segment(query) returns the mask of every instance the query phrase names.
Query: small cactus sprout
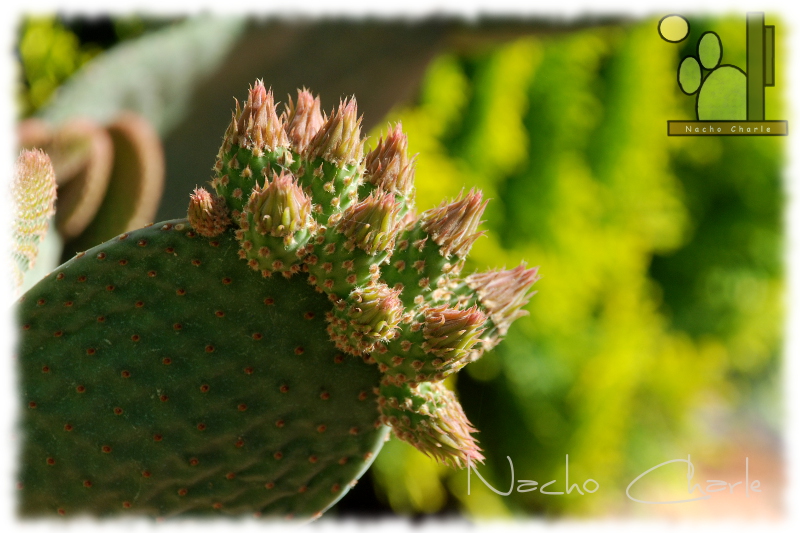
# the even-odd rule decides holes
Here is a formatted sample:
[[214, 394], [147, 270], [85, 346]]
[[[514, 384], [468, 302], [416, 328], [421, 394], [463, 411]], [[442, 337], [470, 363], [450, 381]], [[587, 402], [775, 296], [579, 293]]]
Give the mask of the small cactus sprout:
[[122, 235], [75, 257], [29, 291], [20, 304], [24, 444], [20, 474], [22, 514], [141, 514], [168, 517], [180, 514], [315, 518], [341, 498], [369, 465], [390, 431], [440, 462], [456, 467], [483, 460], [473, 427], [444, 379], [499, 342], [529, 299], [538, 270], [520, 267], [461, 276], [464, 260], [476, 239], [486, 202], [476, 189], [418, 215], [414, 209], [414, 159], [408, 157], [406, 137], [398, 123], [365, 155], [355, 98], [345, 100], [326, 117], [320, 113], [320, 100], [304, 89], [279, 112], [271, 91], [256, 80], [243, 106], [237, 103], [215, 163], [211, 192], [198, 187], [190, 197], [186, 219], [165, 222]]
[[49, 224], [49, 219], [54, 213], [54, 205], [56, 198], [56, 187], [55, 174], [49, 157], [42, 150], [23, 150], [16, 161], [11, 189], [13, 216], [13, 245], [12, 252], [15, 287], [19, 287], [22, 283], [23, 274], [34, 266], [38, 253], [39, 243], [46, 235]]
[[199, 234], [205, 237], [214, 237], [221, 234], [230, 224], [230, 220], [226, 204], [219, 197], [211, 195], [208, 191], [203, 188], [196, 188], [190, 198], [187, 216], [190, 223], [197, 230]]

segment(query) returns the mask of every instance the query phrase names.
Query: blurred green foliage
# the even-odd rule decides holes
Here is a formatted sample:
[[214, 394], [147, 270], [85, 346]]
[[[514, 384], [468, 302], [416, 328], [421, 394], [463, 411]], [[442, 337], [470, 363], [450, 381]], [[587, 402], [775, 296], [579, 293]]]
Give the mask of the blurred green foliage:
[[[691, 119], [693, 100], [680, 93], [675, 77], [678, 61], [706, 30], [716, 30], [725, 44], [723, 63], [744, 64], [745, 26], [742, 18], [690, 20], [693, 33], [683, 45], [672, 45], [658, 38], [656, 18], [625, 27], [591, 29], [553, 39], [528, 38], [477, 53], [441, 56], [431, 67], [415, 104], [395, 111], [389, 119], [402, 121], [412, 153], [421, 152], [417, 169], [418, 207], [425, 210], [464, 187], [479, 186], [492, 200], [486, 213], [488, 236], [476, 242], [467, 270], [528, 262], [541, 265], [538, 293], [527, 307], [531, 315], [514, 324], [506, 341], [458, 377], [457, 389], [468, 416], [476, 424], [488, 461], [478, 469], [495, 488], [509, 490], [509, 456], [518, 479], [555, 480], [563, 491], [565, 455], [569, 454], [571, 481], [597, 480], [602, 488], [590, 496], [544, 496], [537, 491], [500, 497], [472, 475], [471, 496], [466, 494], [466, 472], [443, 469], [400, 441], [388, 442], [372, 470], [382, 499], [400, 513], [430, 513], [458, 507], [473, 517], [543, 514], [604, 515], [625, 511], [624, 490], [630, 480], [651, 466], [689, 453], [712, 457], [729, 435], [708, 426], [721, 418], [746, 425], [749, 410], [774, 422], [778, 408], [773, 382], [780, 364], [783, 289], [781, 169], [784, 157], [783, 138], [667, 137], [667, 119]], [[784, 118], [777, 88], [766, 93], [768, 118]]]

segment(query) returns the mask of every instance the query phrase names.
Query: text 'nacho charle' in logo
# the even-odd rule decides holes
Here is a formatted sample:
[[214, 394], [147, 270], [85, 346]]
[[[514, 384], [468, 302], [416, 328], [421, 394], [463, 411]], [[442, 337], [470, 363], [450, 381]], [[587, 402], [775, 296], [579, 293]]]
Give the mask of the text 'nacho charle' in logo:
[[[784, 120], [765, 120], [765, 88], [775, 86], [775, 25], [764, 25], [764, 13], [748, 13], [746, 21], [746, 72], [737, 66], [723, 63], [723, 43], [718, 34], [710, 30], [704, 33], [699, 38], [695, 55], [689, 55], [683, 58], [677, 71], [677, 82], [682, 92], [695, 98], [695, 120], [670, 120], [667, 124], [668, 136], [683, 136], [723, 135], [732, 136], [784, 136], [788, 134], [788, 122]], [[670, 43], [683, 42], [690, 34], [690, 24], [683, 16], [673, 14], [663, 17], [658, 23], [658, 32], [662, 39]]]

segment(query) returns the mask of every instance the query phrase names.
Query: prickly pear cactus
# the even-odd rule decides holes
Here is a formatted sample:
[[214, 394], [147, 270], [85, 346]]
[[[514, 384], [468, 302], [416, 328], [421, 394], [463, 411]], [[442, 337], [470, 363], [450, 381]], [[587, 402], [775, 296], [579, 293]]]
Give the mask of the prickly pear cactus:
[[522, 311], [537, 278], [535, 268], [459, 275], [465, 258], [475, 239], [485, 203], [477, 190], [418, 215], [414, 210], [413, 161], [408, 158], [405, 136], [398, 125], [365, 157], [355, 100], [344, 101], [327, 117], [322, 116], [319, 99], [302, 90], [279, 116], [271, 94], [257, 81], [243, 107], [238, 104], [218, 155], [211, 191], [197, 188], [189, 199], [188, 219], [161, 223], [122, 235], [67, 262], [23, 296], [19, 306], [23, 444], [19, 474], [20, 511], [25, 515], [56, 515], [136, 513], [160, 517], [188, 514], [275, 516], [306, 519], [316, 517], [342, 497], [368, 467], [390, 432], [452, 467], [482, 459], [472, 428], [454, 394], [441, 381], [497, 343]]

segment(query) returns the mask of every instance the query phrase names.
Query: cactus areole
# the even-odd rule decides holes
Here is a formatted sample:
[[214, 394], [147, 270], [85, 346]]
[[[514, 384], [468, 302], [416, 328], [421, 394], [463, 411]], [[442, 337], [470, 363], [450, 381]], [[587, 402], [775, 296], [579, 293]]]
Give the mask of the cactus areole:
[[78, 255], [57, 269], [21, 298], [18, 308], [21, 341], [18, 352], [22, 406], [18, 502], [22, 516], [211, 515], [279, 517], [306, 520], [317, 517], [342, 497], [370, 465], [390, 431], [428, 455], [457, 468], [482, 459], [474, 432], [455, 396], [441, 381], [497, 343], [529, 299], [537, 270], [520, 267], [461, 276], [464, 259], [476, 237], [485, 202], [478, 190], [419, 214], [414, 209], [414, 161], [407, 156], [407, 141], [398, 124], [365, 156], [355, 100], [344, 101], [327, 117], [321, 114], [319, 100], [303, 89], [279, 115], [271, 93], [257, 80], [242, 108], [238, 102], [214, 166], [213, 191], [197, 188], [190, 198], [187, 219], [162, 222], [120, 236]]

